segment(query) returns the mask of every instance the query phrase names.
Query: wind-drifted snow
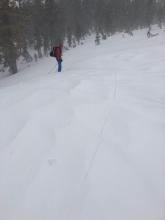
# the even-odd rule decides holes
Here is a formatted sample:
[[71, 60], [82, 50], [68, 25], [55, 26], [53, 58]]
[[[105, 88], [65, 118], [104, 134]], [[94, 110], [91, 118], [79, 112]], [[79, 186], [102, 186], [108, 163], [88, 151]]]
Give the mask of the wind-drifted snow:
[[64, 54], [64, 69], [62, 73], [56, 73], [55, 59], [45, 58], [36, 65], [25, 70], [16, 75], [0, 81], [0, 220], [132, 220], [165, 220], [165, 62], [165, 33], [159, 29], [159, 36], [150, 39], [146, 39], [146, 30], [134, 32], [134, 38], [117, 34], [102, 43], [96, 48], [92, 40], [88, 40], [84, 46], [80, 46]]

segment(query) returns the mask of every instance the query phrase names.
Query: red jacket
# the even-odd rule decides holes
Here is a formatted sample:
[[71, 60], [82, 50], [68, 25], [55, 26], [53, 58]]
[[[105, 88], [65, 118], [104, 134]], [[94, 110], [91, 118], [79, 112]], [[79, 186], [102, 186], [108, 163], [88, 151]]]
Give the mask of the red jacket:
[[58, 47], [54, 47], [54, 53], [56, 58], [59, 59], [60, 59], [62, 55], [62, 51], [61, 47], [57, 46]]

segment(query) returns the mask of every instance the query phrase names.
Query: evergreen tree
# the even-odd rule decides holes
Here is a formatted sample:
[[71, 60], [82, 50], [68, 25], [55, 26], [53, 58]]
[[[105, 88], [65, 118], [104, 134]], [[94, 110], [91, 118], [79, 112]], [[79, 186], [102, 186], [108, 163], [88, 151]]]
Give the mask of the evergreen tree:
[[3, 58], [4, 62], [4, 66], [8, 67], [10, 68], [10, 72], [13, 74], [17, 72], [17, 66], [16, 61], [18, 56], [17, 51], [17, 45], [16, 38], [18, 27], [15, 19], [16, 13], [16, 11], [14, 3], [12, 4], [7, 0], [1, 0], [0, 5], [0, 41], [1, 51]]
[[100, 35], [97, 31], [96, 35], [95, 42], [96, 45], [100, 45]]

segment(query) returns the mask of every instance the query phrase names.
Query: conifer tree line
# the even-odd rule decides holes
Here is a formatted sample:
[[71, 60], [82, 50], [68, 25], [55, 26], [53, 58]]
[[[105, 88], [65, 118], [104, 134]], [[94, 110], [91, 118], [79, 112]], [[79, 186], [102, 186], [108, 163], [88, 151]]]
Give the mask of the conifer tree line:
[[[17, 60], [22, 56], [27, 62], [31, 62], [33, 59], [37, 59], [49, 54], [51, 46], [67, 41], [68, 47], [74, 47], [86, 36], [92, 32], [96, 33], [96, 41], [100, 34], [104, 40], [108, 36], [113, 34], [118, 31], [124, 31], [128, 33], [137, 28], [149, 27], [151, 24], [156, 23], [161, 27], [161, 26], [165, 20], [165, 0], [0, 0], [0, 67], [9, 67], [11, 74], [17, 73]], [[28, 52], [31, 50], [35, 51], [34, 56]]]

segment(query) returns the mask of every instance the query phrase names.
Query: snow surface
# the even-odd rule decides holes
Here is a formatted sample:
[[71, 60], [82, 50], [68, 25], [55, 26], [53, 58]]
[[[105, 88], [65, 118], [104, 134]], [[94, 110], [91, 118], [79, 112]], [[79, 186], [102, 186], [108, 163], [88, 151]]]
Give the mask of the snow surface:
[[165, 33], [159, 29], [159, 36], [150, 39], [146, 39], [146, 30], [134, 31], [134, 37], [118, 34], [102, 42], [100, 46], [95, 47], [93, 39], [89, 38], [86, 44], [64, 53], [63, 73], [56, 73], [57, 66], [54, 59], [47, 57], [34, 66], [26, 69], [16, 75], [0, 81], [0, 220], [132, 220], [165, 220], [165, 214], [165, 70]]

